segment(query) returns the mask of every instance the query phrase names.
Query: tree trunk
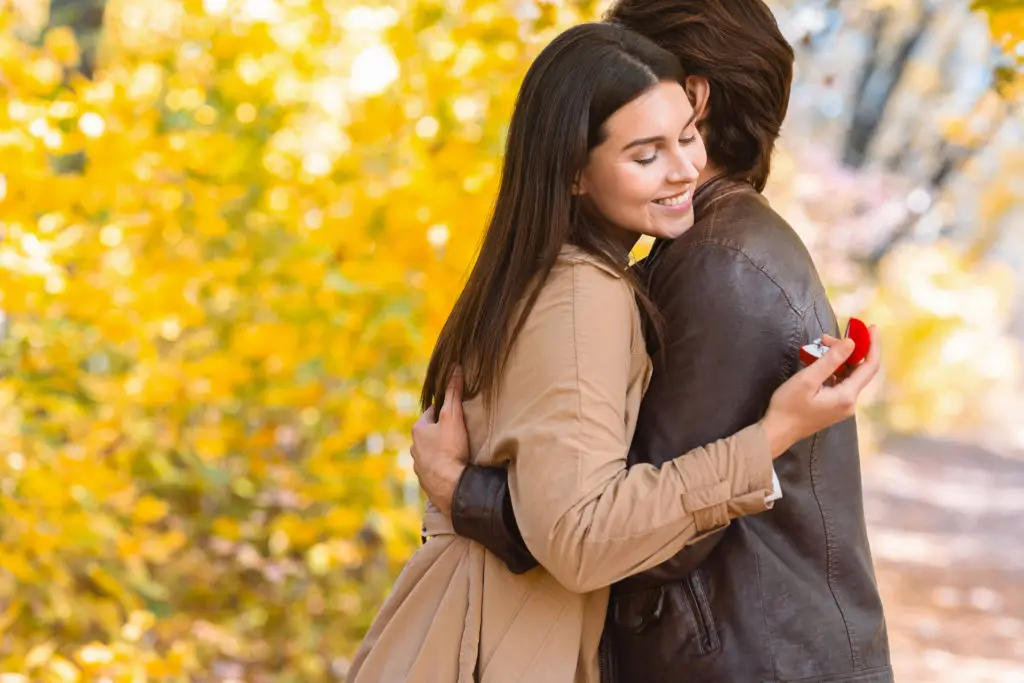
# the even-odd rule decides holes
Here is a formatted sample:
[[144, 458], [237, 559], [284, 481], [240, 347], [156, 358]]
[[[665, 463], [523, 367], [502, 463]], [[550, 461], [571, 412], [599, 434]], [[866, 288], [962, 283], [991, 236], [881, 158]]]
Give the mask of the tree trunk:
[[97, 49], [102, 31], [106, 0], [51, 0], [49, 28], [64, 26], [70, 27], [74, 33], [81, 49], [81, 60], [80, 71], [88, 78], [92, 78], [95, 70]]

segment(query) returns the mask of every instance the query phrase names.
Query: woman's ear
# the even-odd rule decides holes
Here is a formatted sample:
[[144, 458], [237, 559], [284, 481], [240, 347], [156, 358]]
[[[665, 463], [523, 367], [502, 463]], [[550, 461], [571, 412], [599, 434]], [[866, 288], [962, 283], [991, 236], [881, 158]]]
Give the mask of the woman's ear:
[[580, 196], [586, 194], [586, 187], [585, 180], [582, 173], [578, 173], [571, 187], [571, 194], [574, 196]]
[[705, 77], [699, 76], [688, 76], [685, 80], [684, 87], [689, 100], [697, 114], [696, 123], [701, 123], [710, 114], [709, 107], [710, 83]]

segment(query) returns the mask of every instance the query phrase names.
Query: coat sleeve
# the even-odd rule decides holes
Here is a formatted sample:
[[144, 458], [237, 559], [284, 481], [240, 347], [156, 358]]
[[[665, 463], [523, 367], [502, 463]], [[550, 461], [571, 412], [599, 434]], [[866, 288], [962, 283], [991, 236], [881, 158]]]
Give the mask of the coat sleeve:
[[569, 590], [585, 593], [661, 563], [696, 538], [724, 527], [732, 517], [763, 511], [771, 485], [771, 460], [763, 428], [755, 422], [729, 437], [688, 451], [660, 468], [640, 463], [627, 471], [627, 396], [638, 379], [630, 376], [631, 354], [644, 350], [631, 348], [634, 326], [638, 324], [635, 300], [625, 282], [591, 265], [579, 263], [557, 269], [548, 280], [515, 345], [504, 375], [497, 417], [506, 427], [495, 447], [509, 459], [509, 491], [525, 544], [542, 565]]

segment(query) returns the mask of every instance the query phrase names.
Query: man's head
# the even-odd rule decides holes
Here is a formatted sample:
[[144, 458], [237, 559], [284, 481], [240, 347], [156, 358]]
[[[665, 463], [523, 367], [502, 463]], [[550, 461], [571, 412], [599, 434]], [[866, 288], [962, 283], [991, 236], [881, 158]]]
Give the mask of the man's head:
[[697, 108], [704, 107], [700, 129], [704, 138], [709, 158], [718, 169], [733, 177], [747, 179], [760, 191], [766, 184], [770, 169], [770, 158], [788, 107], [794, 56], [792, 48], [783, 37], [771, 12], [762, 0], [618, 0], [608, 11], [605, 20], [623, 25], [653, 40], [678, 58], [687, 76], [687, 92]]

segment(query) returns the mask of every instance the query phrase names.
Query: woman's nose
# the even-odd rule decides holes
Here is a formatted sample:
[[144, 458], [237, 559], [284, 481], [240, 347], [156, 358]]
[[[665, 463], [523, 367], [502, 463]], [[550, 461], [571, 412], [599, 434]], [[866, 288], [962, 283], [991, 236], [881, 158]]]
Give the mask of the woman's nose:
[[677, 153], [674, 157], [672, 166], [669, 172], [669, 180], [673, 182], [695, 182], [699, 175], [699, 170], [686, 153]]

